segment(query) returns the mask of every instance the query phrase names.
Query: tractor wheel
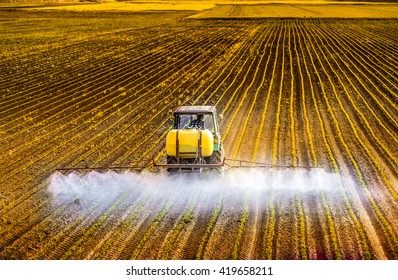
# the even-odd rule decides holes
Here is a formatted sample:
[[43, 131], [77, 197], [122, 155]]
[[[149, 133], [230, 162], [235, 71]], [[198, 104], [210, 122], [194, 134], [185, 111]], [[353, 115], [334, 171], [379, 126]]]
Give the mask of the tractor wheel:
[[[222, 146], [219, 151], [214, 151], [212, 155], [210, 157], [210, 164], [222, 164], [224, 157], [224, 150]], [[224, 167], [222, 166], [223, 167], [211, 168], [211, 171], [216, 171], [216, 174], [219, 175], [223, 175], [224, 171]]]
[[[177, 160], [176, 158], [171, 156], [167, 156], [167, 164], [177, 164]], [[179, 170], [176, 168], [167, 168], [167, 172], [173, 174], [171, 173], [175, 173]]]

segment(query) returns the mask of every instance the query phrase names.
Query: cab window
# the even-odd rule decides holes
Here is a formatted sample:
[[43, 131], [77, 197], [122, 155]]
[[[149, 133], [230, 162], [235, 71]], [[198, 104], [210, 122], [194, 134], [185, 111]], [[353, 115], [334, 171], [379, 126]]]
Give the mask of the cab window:
[[[188, 129], [193, 120], [197, 119], [197, 114], [177, 114], [175, 115], [174, 124], [174, 129]], [[203, 114], [204, 128], [209, 130], [213, 133], [215, 133], [215, 129], [212, 114]]]

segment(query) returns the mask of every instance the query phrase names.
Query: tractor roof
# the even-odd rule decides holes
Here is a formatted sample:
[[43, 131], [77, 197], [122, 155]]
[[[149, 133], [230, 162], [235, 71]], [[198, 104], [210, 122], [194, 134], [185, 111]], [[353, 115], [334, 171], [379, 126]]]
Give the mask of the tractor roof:
[[216, 113], [216, 107], [214, 106], [179, 106], [175, 111], [175, 113], [195, 113], [193, 114], [202, 113]]

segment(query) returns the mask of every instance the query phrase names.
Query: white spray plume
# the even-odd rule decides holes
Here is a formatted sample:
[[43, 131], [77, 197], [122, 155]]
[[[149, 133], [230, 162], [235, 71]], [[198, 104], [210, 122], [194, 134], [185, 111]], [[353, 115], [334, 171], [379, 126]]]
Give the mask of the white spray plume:
[[[321, 169], [284, 169], [280, 170], [274, 169], [237, 169], [226, 172], [224, 176], [206, 175], [202, 176], [188, 174], [173, 176], [162, 173], [151, 173], [147, 172], [139, 173], [128, 172], [118, 173], [111, 171], [105, 173], [91, 172], [82, 174], [76, 173], [67, 174], [55, 173], [49, 179], [48, 193], [52, 196], [54, 204], [72, 203], [77, 201], [83, 205], [97, 204], [106, 208], [122, 195], [133, 196], [144, 196], [154, 199], [166, 197], [172, 194], [181, 199], [186, 199], [197, 193], [201, 199], [217, 200], [217, 194], [222, 192], [227, 194], [226, 199], [243, 199], [243, 197], [254, 198], [268, 194], [272, 189], [276, 195], [281, 194], [285, 197], [295, 195], [299, 192], [305, 194], [318, 194], [323, 191], [329, 194], [339, 192], [341, 182], [347, 187], [354, 187], [354, 182], [349, 178], [342, 178], [340, 174], [329, 173]], [[237, 206], [240, 201], [236, 201]]]

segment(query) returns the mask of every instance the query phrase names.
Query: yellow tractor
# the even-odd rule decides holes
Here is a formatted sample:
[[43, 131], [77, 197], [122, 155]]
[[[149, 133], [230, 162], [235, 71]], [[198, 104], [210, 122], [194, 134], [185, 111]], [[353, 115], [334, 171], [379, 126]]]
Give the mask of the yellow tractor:
[[181, 106], [174, 111], [173, 116], [172, 128], [169, 132], [166, 138], [166, 144], [167, 164], [161, 166], [167, 168], [167, 172], [195, 171], [200, 172], [204, 169], [215, 170], [222, 174], [224, 165], [224, 151], [218, 123], [219, 117], [214, 106]]

